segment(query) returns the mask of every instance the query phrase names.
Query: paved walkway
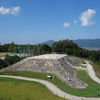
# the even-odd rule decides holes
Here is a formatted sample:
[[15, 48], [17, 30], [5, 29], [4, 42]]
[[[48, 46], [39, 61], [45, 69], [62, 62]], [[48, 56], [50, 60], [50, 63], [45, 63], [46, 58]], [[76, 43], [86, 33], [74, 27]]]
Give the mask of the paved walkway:
[[92, 66], [90, 65], [88, 61], [86, 61], [87, 63], [87, 72], [90, 77], [95, 81], [100, 84], [100, 79], [95, 76], [95, 73]]
[[24, 77], [18, 76], [2, 75], [0, 75], [0, 77], [5, 77], [19, 79], [31, 81], [35, 81], [43, 84], [54, 94], [60, 96], [58, 97], [62, 97], [70, 100], [100, 100], [100, 98], [90, 98], [82, 97], [74, 96], [64, 92], [58, 88], [56, 87], [58, 86], [56, 86], [52, 83], [44, 80], [31, 78]]

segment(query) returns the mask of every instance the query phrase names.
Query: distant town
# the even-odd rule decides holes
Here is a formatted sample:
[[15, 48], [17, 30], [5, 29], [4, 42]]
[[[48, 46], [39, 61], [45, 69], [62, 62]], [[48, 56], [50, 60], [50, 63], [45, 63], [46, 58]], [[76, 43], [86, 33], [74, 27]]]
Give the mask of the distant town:
[[96, 47], [81, 47], [84, 49], [94, 51], [92, 50], [96, 51], [100, 51], [100, 48]]

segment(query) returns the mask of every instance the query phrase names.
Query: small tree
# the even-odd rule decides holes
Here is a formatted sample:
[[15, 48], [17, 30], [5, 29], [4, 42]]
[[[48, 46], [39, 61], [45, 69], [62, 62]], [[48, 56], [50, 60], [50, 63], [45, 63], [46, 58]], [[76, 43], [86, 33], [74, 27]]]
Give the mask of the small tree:
[[41, 54], [41, 46], [42, 45], [38, 44], [37, 49], [37, 53], [38, 55]]
[[9, 52], [13, 52], [14, 50], [14, 42], [12, 42], [9, 47], [8, 50]]

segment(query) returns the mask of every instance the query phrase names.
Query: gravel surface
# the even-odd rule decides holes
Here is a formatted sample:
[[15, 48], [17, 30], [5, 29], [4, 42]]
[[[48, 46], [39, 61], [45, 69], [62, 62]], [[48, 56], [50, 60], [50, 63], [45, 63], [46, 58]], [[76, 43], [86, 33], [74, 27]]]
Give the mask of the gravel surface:
[[67, 54], [43, 54], [45, 55], [41, 55], [32, 57], [29, 58], [40, 59], [59, 59], [65, 56], [67, 56]]

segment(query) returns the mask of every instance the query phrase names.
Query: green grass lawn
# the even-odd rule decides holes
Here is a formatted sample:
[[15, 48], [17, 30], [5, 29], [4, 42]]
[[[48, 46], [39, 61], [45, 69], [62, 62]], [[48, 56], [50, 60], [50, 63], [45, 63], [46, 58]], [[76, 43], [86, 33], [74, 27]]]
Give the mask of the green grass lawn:
[[[66, 83], [61, 82], [55, 75], [55, 79], [48, 80], [49, 81], [53, 83], [59, 88], [64, 91], [70, 94], [78, 96], [91, 97], [97, 97], [97, 92], [98, 90], [100, 94], [100, 84], [99, 84], [95, 82], [89, 77], [85, 71], [79, 71], [81, 70], [77, 71], [77, 77], [82, 80], [89, 85], [88, 86], [86, 89], [74, 89], [69, 87], [71, 86], [64, 84]], [[47, 75], [51, 75], [53, 74], [39, 73], [25, 71], [21, 71], [23, 72], [4, 72], [0, 73], [2, 75], [15, 75], [29, 77], [41, 79], [47, 80], [46, 78]]]
[[0, 100], [66, 100], [66, 99], [58, 97], [57, 95], [53, 95], [45, 86], [39, 83], [35, 82], [28, 81], [16, 79], [10, 78], [1, 78], [0, 76]]
[[86, 66], [82, 65], [81, 66], [82, 68], [86, 68]]
[[11, 52], [0, 52], [0, 57], [2, 57], [7, 56], [5, 55], [10, 53]]

